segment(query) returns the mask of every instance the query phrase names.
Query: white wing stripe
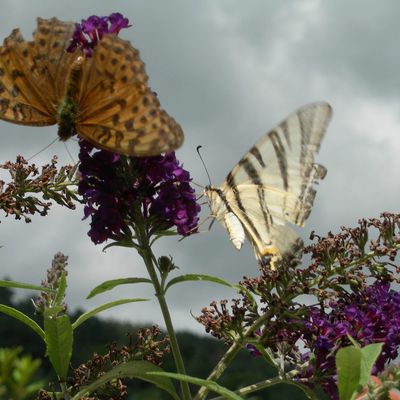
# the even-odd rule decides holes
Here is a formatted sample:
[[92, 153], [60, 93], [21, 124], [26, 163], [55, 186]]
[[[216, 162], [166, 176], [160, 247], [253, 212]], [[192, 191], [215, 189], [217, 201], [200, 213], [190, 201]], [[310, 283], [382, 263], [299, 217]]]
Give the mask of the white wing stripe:
[[235, 181], [235, 179], [232, 173], [230, 172], [227, 177], [226, 181], [227, 183], [234, 195], [234, 200], [237, 206], [241, 212], [244, 219], [249, 227], [253, 230], [255, 235], [257, 238], [257, 240], [262, 240], [260, 233], [259, 233], [250, 217], [248, 215], [244, 206], [243, 205], [241, 197], [239, 192], [236, 188]]
[[[268, 209], [263, 188], [263, 183], [259, 173], [251, 160], [248, 155], [240, 159], [239, 165], [243, 167], [247, 175], [250, 179], [253, 184], [259, 187], [259, 190], [257, 190], [258, 200], [259, 198], [258, 204], [265, 223], [265, 227], [269, 233], [270, 225], [273, 225], [273, 221], [272, 216]], [[256, 227], [252, 222], [250, 218], [247, 217], [248, 213], [243, 204], [241, 196], [239, 191], [234, 189], [235, 186], [234, 177], [232, 174], [228, 174], [227, 181], [235, 194], [235, 201], [240, 210], [244, 213], [245, 218], [254, 231], [257, 237], [261, 238], [261, 234]], [[261, 156], [256, 146], [254, 146], [250, 152], [259, 162], [257, 155]]]

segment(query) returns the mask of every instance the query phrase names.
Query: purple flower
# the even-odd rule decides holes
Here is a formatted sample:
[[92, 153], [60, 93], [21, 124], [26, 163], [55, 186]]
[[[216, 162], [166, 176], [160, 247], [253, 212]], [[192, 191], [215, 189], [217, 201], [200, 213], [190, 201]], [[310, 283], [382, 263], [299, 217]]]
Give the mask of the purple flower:
[[[262, 355], [262, 353], [258, 350], [256, 346], [250, 343], [247, 343], [245, 347], [249, 352], [252, 357], [258, 357]], [[254, 332], [254, 336], [256, 337], [260, 337], [262, 335], [262, 331], [259, 329], [258, 329]]]
[[109, 33], [113, 33], [118, 34], [121, 29], [130, 27], [132, 25], [129, 25], [129, 20], [119, 13], [112, 13], [108, 18], [108, 22], [111, 24], [108, 30]]
[[71, 42], [67, 50], [69, 52], [74, 52], [78, 47], [82, 48], [83, 52], [86, 57], [92, 57], [94, 49], [98, 42], [106, 34], [118, 34], [121, 29], [130, 27], [129, 20], [119, 13], [113, 13], [108, 16], [103, 16], [101, 17], [94, 15], [82, 20], [80, 24], [76, 24], [75, 30], [72, 37]]
[[149, 215], [160, 216], [165, 220], [176, 226], [179, 234], [186, 236], [197, 226], [198, 218], [197, 216], [200, 210], [200, 206], [196, 203], [195, 190], [188, 184], [191, 180], [188, 171], [184, 170], [175, 157], [175, 153], [166, 153], [168, 154], [152, 157], [138, 158], [137, 161], [142, 168], [150, 185], [155, 185], [157, 189], [156, 195], [153, 199], [149, 208]]
[[91, 228], [88, 233], [94, 243], [99, 244], [109, 239], [120, 240], [131, 236], [131, 229], [135, 230], [139, 221], [144, 221], [148, 235], [156, 234], [175, 226], [179, 234], [185, 236], [196, 231], [200, 206], [196, 202], [194, 190], [190, 185], [191, 178], [188, 172], [182, 168], [174, 153], [168, 153], [158, 156], [141, 158], [120, 156], [104, 150], [97, 150], [90, 144], [81, 139], [80, 162], [81, 181], [79, 185], [79, 193], [84, 196], [86, 203], [84, 218], [91, 217]]
[[[311, 308], [305, 325], [306, 329], [302, 338], [306, 347], [316, 356], [312, 364], [313, 368], [306, 373], [309, 377], [320, 382], [325, 391], [329, 394], [331, 399], [338, 399], [337, 380], [335, 364], [335, 356], [338, 348], [350, 345], [347, 334], [351, 336], [362, 346], [374, 343], [383, 343], [382, 351], [372, 370], [372, 374], [375, 375], [383, 370], [386, 363], [396, 358], [400, 344], [400, 293], [390, 289], [390, 284], [379, 281], [357, 293], [350, 294], [330, 303], [331, 312], [327, 313], [315, 307]], [[306, 362], [309, 358], [309, 354], [304, 357]]]

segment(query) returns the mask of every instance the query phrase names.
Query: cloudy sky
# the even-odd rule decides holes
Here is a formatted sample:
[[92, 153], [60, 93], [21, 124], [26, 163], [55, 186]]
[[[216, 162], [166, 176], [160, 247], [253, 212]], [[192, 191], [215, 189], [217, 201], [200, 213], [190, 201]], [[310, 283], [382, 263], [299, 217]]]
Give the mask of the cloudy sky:
[[[382, 211], [398, 211], [399, 187], [396, 176], [400, 165], [400, 47], [399, 2], [395, 0], [380, 2], [369, 0], [344, 1], [296, 0], [282, 2], [261, 0], [185, 0], [108, 1], [98, 0], [56, 2], [52, 0], [0, 0], [0, 37], [4, 38], [18, 26], [28, 39], [35, 27], [35, 17], [57, 17], [63, 20], [78, 21], [92, 14], [105, 15], [119, 10], [133, 22], [133, 27], [120, 33], [122, 37], [131, 41], [140, 51], [150, 77], [150, 85], [158, 94], [162, 105], [183, 126], [186, 141], [177, 154], [198, 184], [207, 184], [207, 178], [195, 150], [201, 143], [204, 157], [214, 184], [219, 184], [233, 166], [258, 138], [298, 107], [316, 100], [327, 100], [334, 108], [334, 115], [317, 160], [328, 168], [328, 175], [320, 185], [312, 214], [301, 234], [307, 240], [311, 229], [323, 234], [330, 230], [336, 232], [341, 225], [355, 226], [358, 218], [376, 216]], [[142, 285], [124, 287], [89, 301], [84, 299], [93, 287], [105, 280], [133, 276], [147, 276], [141, 259], [130, 250], [110, 249], [105, 254], [100, 246], [94, 246], [87, 237], [88, 221], [81, 221], [82, 212], [61, 209], [55, 206], [47, 218], [35, 217], [30, 225], [0, 215], [1, 277], [38, 284], [43, 277], [55, 252], [61, 251], [70, 256], [68, 302], [72, 308], [79, 306], [89, 309], [104, 302], [124, 297], [152, 297], [153, 290]], [[172, 255], [180, 268], [179, 273], [199, 273], [212, 274], [236, 283], [243, 275], [257, 275], [257, 266], [248, 244], [239, 254], [231, 245], [223, 228], [215, 224], [210, 232], [193, 236], [181, 242], [174, 238], [159, 243], [156, 255]], [[232, 298], [235, 294], [217, 286], [198, 283], [188, 284], [171, 288], [168, 297], [174, 323], [177, 328], [201, 332], [202, 328], [191, 317], [190, 312], [196, 314], [213, 299]], [[29, 157], [42, 149], [56, 137], [56, 127], [40, 128], [21, 127], [0, 121], [0, 161], [14, 160], [17, 153]], [[135, 322], [162, 322], [156, 301], [118, 307], [103, 315]], [[56, 153], [61, 163], [71, 162], [63, 144], [57, 143], [34, 158], [37, 165], [44, 164]], [[76, 146], [71, 140], [67, 146], [76, 159]], [[206, 205], [202, 214], [208, 214]]]

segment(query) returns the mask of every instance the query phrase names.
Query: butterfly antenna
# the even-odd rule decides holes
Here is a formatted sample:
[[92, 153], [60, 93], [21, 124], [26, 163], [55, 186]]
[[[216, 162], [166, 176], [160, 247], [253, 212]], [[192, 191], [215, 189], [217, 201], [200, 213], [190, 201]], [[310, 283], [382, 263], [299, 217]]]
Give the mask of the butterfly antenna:
[[30, 161], [44, 151], [53, 145], [55, 142], [59, 140], [59, 139], [57, 136], [55, 139], [50, 142], [50, 143], [33, 155], [27, 159], [28, 163]]
[[68, 155], [69, 156], [71, 160], [73, 165], [77, 164], [76, 163], [76, 162], [73, 157], [66, 142], [64, 142], [64, 146]]
[[208, 171], [204, 161], [201, 155], [200, 150], [203, 147], [200, 145], [198, 146], [197, 146], [196, 150], [201, 160], [204, 167], [209, 181], [209, 185], [211, 186], [211, 179]]

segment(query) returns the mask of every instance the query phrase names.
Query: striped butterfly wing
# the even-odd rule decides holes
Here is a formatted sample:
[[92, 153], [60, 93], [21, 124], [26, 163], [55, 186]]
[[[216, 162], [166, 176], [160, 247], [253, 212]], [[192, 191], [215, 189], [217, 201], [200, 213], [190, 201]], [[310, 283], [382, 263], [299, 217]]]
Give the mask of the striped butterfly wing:
[[261, 138], [239, 162], [228, 175], [221, 188], [230, 210], [238, 218], [254, 248], [257, 257], [261, 262], [264, 256], [272, 255], [283, 256], [292, 254], [301, 242], [297, 235], [288, 227], [284, 225], [288, 222], [302, 226], [310, 213], [316, 192], [313, 186], [319, 179], [323, 179], [326, 173], [325, 167], [314, 163], [314, 156], [318, 151], [324, 134], [331, 117], [332, 111], [329, 104], [321, 102], [307, 105], [298, 110]]

